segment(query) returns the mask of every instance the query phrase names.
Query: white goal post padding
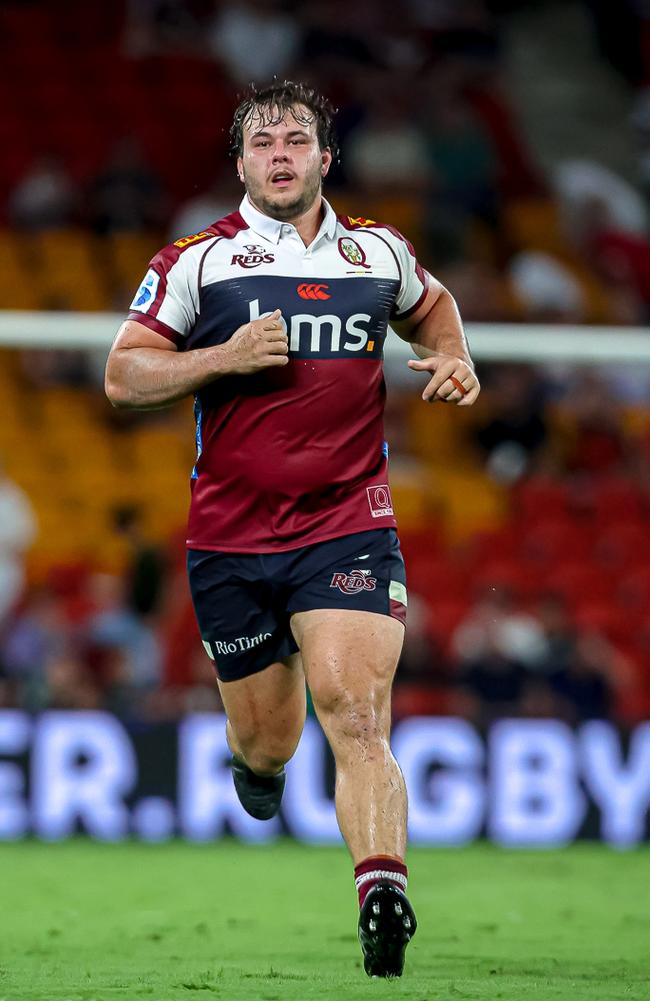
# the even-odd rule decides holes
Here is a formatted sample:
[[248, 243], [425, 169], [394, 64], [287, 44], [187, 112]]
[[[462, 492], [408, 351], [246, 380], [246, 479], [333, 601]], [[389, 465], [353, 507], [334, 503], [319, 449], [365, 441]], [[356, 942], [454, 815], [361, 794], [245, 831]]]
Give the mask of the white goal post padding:
[[[499, 361], [543, 363], [599, 364], [609, 362], [620, 364], [650, 364], [650, 328], [634, 327], [591, 327], [583, 326], [468, 323], [466, 329], [472, 355], [476, 361]], [[0, 310], [0, 347], [75, 349], [95, 350], [107, 352], [124, 317], [115, 313], [41, 312]], [[410, 347], [396, 336], [391, 336], [386, 341], [385, 356], [388, 366], [413, 356]]]

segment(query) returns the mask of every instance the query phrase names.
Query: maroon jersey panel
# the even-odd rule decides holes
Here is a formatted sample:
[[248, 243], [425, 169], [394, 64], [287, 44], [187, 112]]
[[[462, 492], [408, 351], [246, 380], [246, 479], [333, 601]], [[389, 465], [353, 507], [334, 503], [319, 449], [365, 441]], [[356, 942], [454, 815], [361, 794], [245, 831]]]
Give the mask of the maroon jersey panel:
[[[382, 414], [385, 392], [380, 361], [370, 359], [353, 362], [330, 359], [304, 364], [297, 360], [291, 374], [286, 367], [256, 378], [242, 378], [202, 396], [201, 427], [202, 453], [196, 465], [187, 544], [193, 548], [241, 552], [269, 552], [298, 547], [336, 536], [379, 527], [396, 527], [387, 484], [387, 462], [382, 429]], [[351, 393], [341, 370], [353, 365], [364, 392]]]

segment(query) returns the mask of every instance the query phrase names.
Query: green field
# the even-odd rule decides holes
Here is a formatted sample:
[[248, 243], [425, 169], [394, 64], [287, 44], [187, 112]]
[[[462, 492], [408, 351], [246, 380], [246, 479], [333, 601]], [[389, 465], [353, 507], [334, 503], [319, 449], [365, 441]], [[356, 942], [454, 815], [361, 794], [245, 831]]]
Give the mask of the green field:
[[421, 926], [408, 952], [405, 976], [399, 981], [370, 981], [362, 971], [356, 935], [356, 902], [350, 865], [343, 849], [311, 849], [284, 842], [272, 847], [247, 847], [224, 841], [211, 845], [101, 845], [82, 840], [52, 845], [25, 843], [0, 846], [0, 1001], [133, 998], [286, 1001], [314, 998], [360, 999], [389, 997], [419, 1001], [475, 999], [569, 999], [573, 1001], [649, 1001], [650, 990], [650, 851], [619, 854], [600, 847], [583, 845], [558, 852], [507, 852], [483, 845], [455, 851], [414, 849], [410, 854], [410, 892]]

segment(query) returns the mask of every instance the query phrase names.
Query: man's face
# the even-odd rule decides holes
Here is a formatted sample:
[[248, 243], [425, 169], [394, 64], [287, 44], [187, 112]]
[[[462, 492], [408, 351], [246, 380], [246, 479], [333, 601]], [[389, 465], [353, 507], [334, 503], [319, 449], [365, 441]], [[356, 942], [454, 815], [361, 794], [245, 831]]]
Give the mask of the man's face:
[[258, 209], [273, 218], [284, 221], [295, 219], [306, 212], [320, 196], [322, 179], [328, 171], [332, 158], [329, 149], [319, 150], [315, 119], [304, 106], [296, 106], [296, 116], [289, 111], [280, 122], [266, 109], [256, 112], [243, 128], [243, 154], [237, 161], [238, 171], [250, 199]]

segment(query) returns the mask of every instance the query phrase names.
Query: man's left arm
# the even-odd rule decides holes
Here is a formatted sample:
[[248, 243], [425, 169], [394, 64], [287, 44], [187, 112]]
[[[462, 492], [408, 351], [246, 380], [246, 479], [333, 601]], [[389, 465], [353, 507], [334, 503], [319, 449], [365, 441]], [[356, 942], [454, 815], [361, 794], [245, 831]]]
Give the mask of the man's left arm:
[[430, 402], [441, 401], [466, 406], [473, 404], [479, 395], [480, 388], [456, 303], [453, 297], [439, 282], [431, 278], [425, 298], [408, 320], [402, 321], [396, 331], [400, 337], [410, 343], [419, 360], [411, 359], [408, 363], [411, 370], [431, 373], [431, 377], [422, 394], [423, 400]]

